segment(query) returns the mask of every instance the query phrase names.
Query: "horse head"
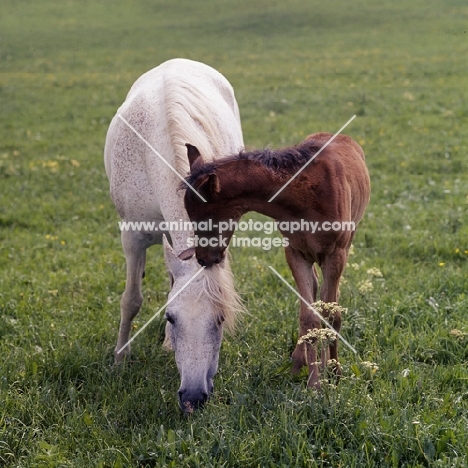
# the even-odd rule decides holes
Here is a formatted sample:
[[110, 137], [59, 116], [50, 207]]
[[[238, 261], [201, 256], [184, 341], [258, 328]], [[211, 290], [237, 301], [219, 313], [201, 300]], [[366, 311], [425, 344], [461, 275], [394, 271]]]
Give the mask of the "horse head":
[[[177, 255], [165, 237], [163, 241], [166, 266], [170, 275], [172, 284], [165, 316], [167, 320], [166, 331], [166, 345], [173, 349], [181, 380], [178, 392], [180, 408], [187, 414], [203, 406], [213, 391], [213, 378], [217, 371], [219, 353], [222, 340], [226, 309], [221, 305], [222, 295], [215, 281], [211, 281], [213, 275], [204, 271], [194, 278], [200, 268], [193, 254], [193, 249]], [[218, 265], [217, 268], [222, 269], [224, 265]], [[219, 276], [224, 273], [219, 271]]]
[[188, 159], [190, 165], [189, 188], [185, 187], [184, 206], [191, 220], [196, 223], [195, 234], [195, 252], [198, 263], [205, 268], [221, 263], [224, 259], [227, 248], [234, 232], [234, 226], [240, 218], [242, 214], [236, 204], [229, 204], [225, 199], [221, 204], [218, 199], [220, 186], [215, 164], [205, 164], [202, 156], [195, 146], [186, 143]]

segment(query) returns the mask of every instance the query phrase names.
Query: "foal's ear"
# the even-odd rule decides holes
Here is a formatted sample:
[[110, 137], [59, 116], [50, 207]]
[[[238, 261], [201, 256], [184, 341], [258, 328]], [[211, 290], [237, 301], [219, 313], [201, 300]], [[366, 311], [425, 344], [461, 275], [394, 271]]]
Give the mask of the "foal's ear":
[[[220, 190], [218, 176], [214, 173], [207, 174], [201, 174], [193, 183], [193, 188], [202, 195], [205, 199], [213, 198]], [[186, 142], [188, 160], [189, 160], [191, 174], [193, 173], [205, 163], [197, 147]]]
[[204, 163], [203, 159], [197, 147], [192, 145], [188, 143], [185, 144], [185, 145], [187, 149], [187, 154], [189, 162], [191, 172], [194, 172], [195, 169], [200, 166]]
[[208, 174], [204, 174], [197, 178], [193, 185], [194, 188], [203, 196], [208, 200], [213, 199], [216, 194], [220, 192], [220, 188], [219, 181], [218, 177], [216, 173], [212, 173]]

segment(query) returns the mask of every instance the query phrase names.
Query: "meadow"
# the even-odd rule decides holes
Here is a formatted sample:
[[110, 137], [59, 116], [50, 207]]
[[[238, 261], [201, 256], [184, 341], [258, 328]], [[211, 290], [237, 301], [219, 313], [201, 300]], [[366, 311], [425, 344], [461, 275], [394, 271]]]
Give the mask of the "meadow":
[[[468, 463], [468, 173], [467, 169], [468, 77], [466, 73], [468, 5], [462, 0], [367, 1], [239, 0], [167, 1], [1, 0], [0, 25], [0, 467], [466, 467]], [[345, 131], [364, 147], [372, 184], [372, 200], [357, 233], [341, 289], [341, 304], [347, 308], [341, 332], [358, 352], [340, 346], [343, 377], [338, 386], [325, 382], [321, 394], [306, 388], [306, 376], [290, 377], [290, 356], [297, 340], [298, 299], [269, 271], [270, 264], [294, 285], [281, 249], [231, 248], [236, 285], [247, 309], [234, 335], [224, 337], [214, 395], [203, 411], [186, 418], [177, 407], [179, 379], [173, 355], [162, 350], [165, 321], [159, 317], [134, 341], [132, 361], [118, 370], [112, 365], [125, 272], [117, 215], [109, 197], [102, 155], [107, 126], [134, 81], [144, 72], [175, 56], [206, 62], [224, 74], [233, 85], [240, 108], [245, 144], [249, 148], [279, 147], [297, 143], [310, 133], [337, 130], [353, 115], [358, 116]], [[160, 245], [149, 251], [144, 289], [145, 303], [133, 327], [138, 330], [167, 299], [169, 284]]]

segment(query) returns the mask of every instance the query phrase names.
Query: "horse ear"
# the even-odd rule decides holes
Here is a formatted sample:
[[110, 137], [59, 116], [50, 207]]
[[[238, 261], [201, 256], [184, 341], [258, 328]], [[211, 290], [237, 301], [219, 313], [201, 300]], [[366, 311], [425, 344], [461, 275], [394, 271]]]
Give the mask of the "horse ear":
[[185, 145], [187, 149], [187, 154], [189, 162], [191, 172], [193, 173], [196, 168], [199, 167], [204, 164], [204, 161], [197, 147], [192, 145], [188, 143], [185, 144]]
[[209, 199], [213, 199], [216, 195], [216, 194], [220, 192], [220, 186], [218, 177], [216, 173], [211, 173], [209, 174], [204, 174], [197, 178], [193, 186], [204, 198]]

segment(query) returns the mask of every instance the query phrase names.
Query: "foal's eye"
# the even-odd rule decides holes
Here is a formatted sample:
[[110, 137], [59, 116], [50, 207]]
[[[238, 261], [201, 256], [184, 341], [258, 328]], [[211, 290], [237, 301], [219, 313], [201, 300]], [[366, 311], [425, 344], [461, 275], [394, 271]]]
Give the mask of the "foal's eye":
[[169, 316], [166, 312], [165, 316], [166, 320], [171, 324], [174, 324], [175, 322], [174, 318], [170, 315]]

